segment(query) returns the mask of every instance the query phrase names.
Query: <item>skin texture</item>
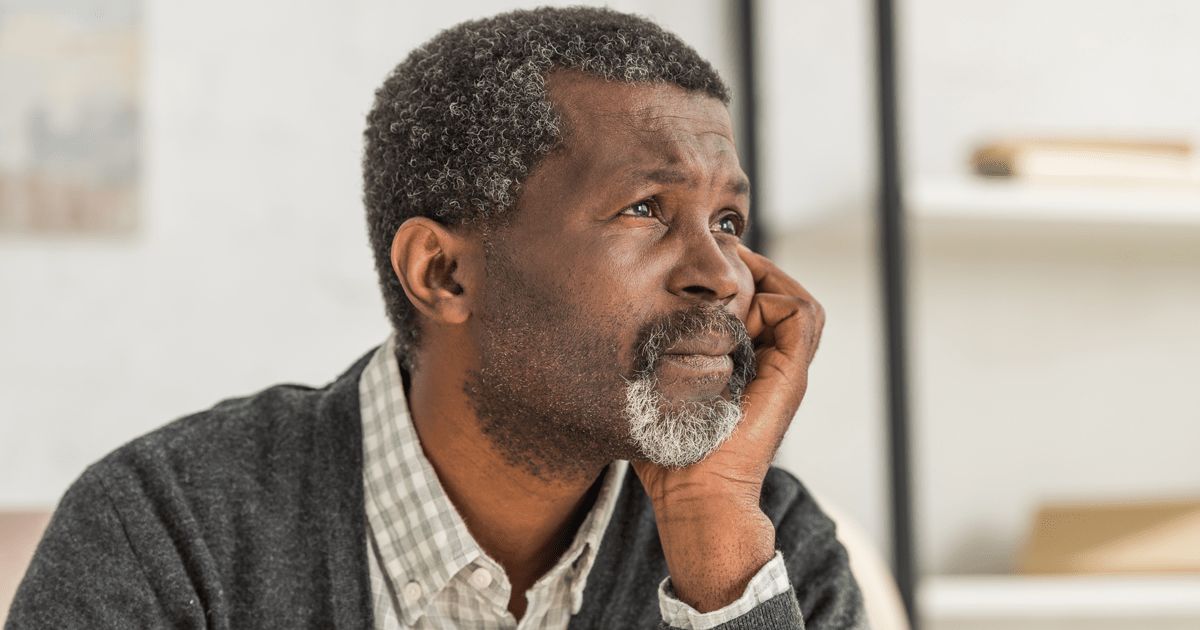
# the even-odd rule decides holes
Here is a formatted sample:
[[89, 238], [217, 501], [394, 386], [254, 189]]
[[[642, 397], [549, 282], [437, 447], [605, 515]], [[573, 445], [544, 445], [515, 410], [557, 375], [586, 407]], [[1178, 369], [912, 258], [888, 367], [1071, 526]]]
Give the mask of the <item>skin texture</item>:
[[[738, 164], [729, 115], [720, 101], [670, 85], [609, 82], [573, 71], [556, 71], [547, 77], [551, 102], [569, 130], [562, 145], [538, 164], [525, 182], [515, 214], [501, 227], [448, 228], [426, 218], [409, 219], [395, 235], [392, 265], [421, 317], [423, 340], [408, 385], [410, 408], [423, 447], [448, 494], [482, 548], [504, 567], [514, 590], [509, 609], [518, 619], [525, 613], [525, 591], [557, 561], [593, 503], [597, 479], [614, 458], [630, 459], [651, 499], [676, 595], [703, 613], [737, 600], [750, 579], [774, 554], [774, 529], [757, 506], [762, 480], [805, 391], [808, 371], [825, 316], [810, 294], [771, 263], [738, 244], [749, 209], [749, 186]], [[645, 462], [620, 423], [621, 384], [636, 370], [635, 344], [647, 322], [699, 305], [726, 309], [743, 322], [756, 345], [758, 374], [743, 393], [747, 417], [720, 449], [702, 461], [680, 470]], [[520, 449], [488, 423], [507, 416], [480, 405], [480, 374], [505, 378], [515, 370], [507, 385], [554, 397], [554, 375], [563, 373], [564, 391], [579, 392], [578, 408], [594, 411], [538, 420], [537, 431], [511, 430], [538, 448]], [[659, 390], [674, 402], [729, 396], [726, 339], [694, 339], [661, 363]]]

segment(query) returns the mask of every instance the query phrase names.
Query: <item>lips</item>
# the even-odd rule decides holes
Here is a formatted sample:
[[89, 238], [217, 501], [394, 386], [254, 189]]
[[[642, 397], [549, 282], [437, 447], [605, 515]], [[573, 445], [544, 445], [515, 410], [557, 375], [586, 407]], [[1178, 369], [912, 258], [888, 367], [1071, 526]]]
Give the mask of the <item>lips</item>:
[[665, 351], [663, 355], [703, 355], [711, 357], [718, 357], [728, 355], [736, 348], [735, 340], [729, 336], [710, 334], [682, 339], [673, 344]]
[[691, 372], [716, 372], [727, 373], [732, 370], [733, 360], [730, 355], [737, 345], [731, 337], [715, 334], [685, 338], [671, 345], [662, 355], [659, 365], [660, 369], [670, 365], [676, 370], [681, 369]]
[[640, 328], [635, 348], [635, 375], [655, 379], [656, 386], [664, 393], [679, 399], [695, 399], [723, 395], [722, 390], [735, 397], [740, 395], [745, 386], [754, 377], [755, 359], [752, 345], [742, 322], [731, 313], [720, 306], [699, 305], [649, 321]]
[[684, 354], [673, 354], [669, 353], [663, 355], [659, 367], [661, 368], [667, 365], [699, 372], [715, 372], [730, 373], [733, 367], [733, 359], [728, 355]]

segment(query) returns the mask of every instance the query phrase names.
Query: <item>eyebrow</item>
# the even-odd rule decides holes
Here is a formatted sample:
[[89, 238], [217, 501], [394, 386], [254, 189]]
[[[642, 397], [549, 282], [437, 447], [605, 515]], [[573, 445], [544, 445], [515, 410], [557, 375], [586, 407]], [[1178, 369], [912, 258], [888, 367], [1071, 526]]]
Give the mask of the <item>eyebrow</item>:
[[736, 195], [741, 195], [750, 196], [750, 184], [748, 179], [744, 177], [737, 177], [728, 181], [725, 188], [730, 192]]
[[[660, 184], [669, 185], [687, 184], [692, 181], [689, 177], [679, 170], [668, 168], [646, 170], [637, 170], [628, 172], [625, 178], [626, 182], [635, 182], [648, 181]], [[743, 177], [735, 177], [728, 180], [725, 185], [726, 191], [736, 195], [749, 195], [750, 189], [749, 181]]]

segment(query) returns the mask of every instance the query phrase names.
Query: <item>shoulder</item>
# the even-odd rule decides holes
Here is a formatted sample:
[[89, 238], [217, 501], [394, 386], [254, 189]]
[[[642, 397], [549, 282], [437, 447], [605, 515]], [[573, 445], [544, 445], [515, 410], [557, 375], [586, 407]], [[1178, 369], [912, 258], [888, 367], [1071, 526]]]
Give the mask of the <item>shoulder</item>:
[[[273, 387], [248, 397], [222, 402], [210, 409], [175, 421], [122, 447], [89, 468], [64, 496], [34, 559], [19, 598], [29, 611], [39, 608], [38, 602], [64, 598], [82, 618], [109, 607], [111, 601], [126, 601], [131, 615], [165, 615], [171, 627], [204, 627], [206, 619], [223, 618], [231, 627], [256, 626], [261, 615], [274, 614], [281, 627], [332, 627], [336, 618], [369, 619], [370, 610], [363, 510], [361, 438], [357, 382], [366, 358], [322, 389], [291, 385]], [[153, 626], [125, 620], [112, 626]]]
[[126, 444], [97, 463], [94, 468], [101, 471], [129, 466], [142, 467], [156, 462], [175, 467], [204, 466], [218, 468], [232, 461], [244, 462], [261, 458], [269, 459], [285, 451], [293, 438], [303, 434], [314, 415], [315, 404], [321, 393], [318, 389], [297, 385], [278, 385], [246, 397], [225, 400], [206, 410], [185, 416]]
[[174, 421], [121, 447], [91, 467], [88, 475], [111, 483], [122, 478], [134, 477], [153, 486], [172, 484], [181, 489], [203, 492], [206, 487], [217, 486], [224, 490], [236, 490], [239, 482], [270, 483], [273, 478], [285, 479], [306, 465], [313, 451], [319, 449], [345, 449], [356, 444], [347, 437], [360, 435], [358, 407], [357, 380], [365, 361], [365, 356], [339, 378], [321, 388], [290, 384], [275, 386], [249, 396], [222, 401], [211, 408]]
[[[176, 562], [174, 548], [212, 560], [215, 572], [225, 574], [249, 566], [275, 573], [291, 570], [279, 558], [301, 559], [308, 553], [299, 546], [323, 527], [354, 534], [363, 509], [361, 474], [361, 426], [357, 380], [365, 361], [360, 361], [340, 377], [322, 388], [293, 385], [275, 386], [248, 397], [224, 401], [207, 410], [180, 419], [123, 446], [91, 467], [78, 483], [103, 490], [123, 526], [143, 558]], [[338, 543], [347, 540], [339, 532]]]

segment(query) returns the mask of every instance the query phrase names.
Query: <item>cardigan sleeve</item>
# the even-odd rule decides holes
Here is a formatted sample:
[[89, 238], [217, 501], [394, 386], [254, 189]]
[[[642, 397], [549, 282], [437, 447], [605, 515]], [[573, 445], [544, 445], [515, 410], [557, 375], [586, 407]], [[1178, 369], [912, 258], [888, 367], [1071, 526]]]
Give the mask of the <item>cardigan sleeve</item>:
[[776, 551], [775, 555], [749, 582], [745, 590], [739, 599], [720, 609], [706, 613], [701, 613], [676, 597], [669, 577], [664, 579], [659, 588], [659, 601], [663, 622], [672, 629], [693, 630], [710, 630], [721, 627], [741, 616], [777, 597], [792, 590], [785, 565], [780, 551]]
[[170, 624], [126, 534], [124, 526], [98, 474], [92, 468], [66, 492], [45, 533], [17, 591], [5, 626], [6, 630], [19, 630], [39, 628], [169, 628]]
[[[805, 627], [799, 605], [794, 592], [789, 590], [757, 606], [748, 612], [716, 627], [715, 630], [804, 630]], [[661, 627], [665, 630], [677, 630], [664, 623]]]

